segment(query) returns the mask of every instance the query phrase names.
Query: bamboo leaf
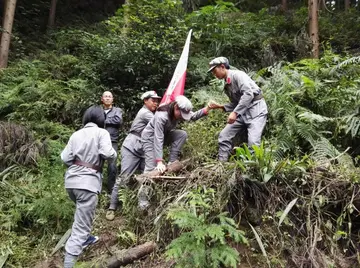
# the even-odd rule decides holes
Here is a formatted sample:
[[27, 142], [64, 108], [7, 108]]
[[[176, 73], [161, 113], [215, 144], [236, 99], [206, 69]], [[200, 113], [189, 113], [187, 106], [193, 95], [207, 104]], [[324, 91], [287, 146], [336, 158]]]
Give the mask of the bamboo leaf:
[[285, 218], [288, 214], [297, 201], [299, 199], [297, 198], [296, 198], [290, 202], [287, 206], [285, 210], [282, 214], [280, 218], [279, 223], [278, 225], [280, 226], [282, 222], [283, 222]]
[[271, 266], [270, 267], [270, 262], [269, 260], [263, 243], [262, 242], [260, 237], [253, 226], [249, 223], [250, 226], [254, 234], [258, 244], [259, 244], [261, 250], [263, 255], [266, 259], [267, 260], [267, 264], [268, 264], [270, 268]]
[[5, 264], [9, 256], [9, 253], [5, 254], [7, 255], [0, 256], [0, 268], [2, 268]]
[[71, 234], [71, 229], [68, 229], [66, 233], [64, 234], [55, 247], [52, 252], [51, 255], [55, 254], [65, 243], [70, 236]]

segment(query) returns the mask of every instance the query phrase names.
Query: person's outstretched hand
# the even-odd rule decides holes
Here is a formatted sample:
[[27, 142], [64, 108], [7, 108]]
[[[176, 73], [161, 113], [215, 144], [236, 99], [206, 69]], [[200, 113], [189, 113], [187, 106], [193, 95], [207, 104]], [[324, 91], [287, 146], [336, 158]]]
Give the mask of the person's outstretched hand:
[[154, 169], [160, 172], [160, 173], [164, 173], [166, 171], [166, 167], [161, 160], [159, 163], [158, 161], [156, 168]]
[[223, 109], [224, 106], [219, 104], [216, 102], [212, 100], [210, 100], [207, 106], [209, 109]]

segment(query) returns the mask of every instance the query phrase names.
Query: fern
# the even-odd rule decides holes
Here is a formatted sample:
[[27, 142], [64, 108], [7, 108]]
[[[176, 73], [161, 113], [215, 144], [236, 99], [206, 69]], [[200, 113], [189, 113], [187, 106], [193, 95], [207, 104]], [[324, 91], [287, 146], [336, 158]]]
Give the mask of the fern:
[[353, 57], [343, 61], [331, 69], [331, 72], [332, 74], [340, 69], [341, 69], [347, 66], [352, 65], [360, 64], [360, 56], [357, 56]]
[[177, 267], [196, 267], [200, 268], [211, 267], [237, 267], [238, 262], [240, 261], [238, 252], [228, 245], [229, 238], [231, 238], [234, 242], [248, 244], [243, 231], [237, 230], [236, 225], [233, 219], [227, 217], [225, 213], [212, 217], [210, 212], [212, 208], [211, 204], [214, 200], [214, 190], [202, 188], [191, 192], [186, 196], [188, 200], [169, 210], [167, 218], [172, 220], [174, 225], [181, 228], [183, 232], [179, 237], [173, 240], [167, 248], [166, 254], [168, 259], [175, 259]]

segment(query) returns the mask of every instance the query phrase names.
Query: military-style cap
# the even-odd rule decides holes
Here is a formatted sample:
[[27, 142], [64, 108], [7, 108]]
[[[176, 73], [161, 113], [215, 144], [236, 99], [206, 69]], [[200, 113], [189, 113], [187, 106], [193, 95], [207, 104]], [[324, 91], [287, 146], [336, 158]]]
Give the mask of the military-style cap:
[[182, 95], [180, 95], [175, 98], [175, 102], [176, 102], [181, 112], [181, 115], [184, 120], [189, 121], [191, 118], [191, 111], [193, 107], [191, 102], [189, 99]]
[[154, 91], [148, 91], [144, 93], [141, 96], [141, 98], [142, 100], [150, 98], [161, 99], [161, 97], [157, 95], [158, 94]]
[[229, 62], [227, 58], [225, 57], [218, 57], [210, 61], [209, 65], [210, 67], [208, 71], [206, 72], [210, 72], [217, 66], [223, 64], [224, 64], [226, 68], [227, 67], [229, 66]]

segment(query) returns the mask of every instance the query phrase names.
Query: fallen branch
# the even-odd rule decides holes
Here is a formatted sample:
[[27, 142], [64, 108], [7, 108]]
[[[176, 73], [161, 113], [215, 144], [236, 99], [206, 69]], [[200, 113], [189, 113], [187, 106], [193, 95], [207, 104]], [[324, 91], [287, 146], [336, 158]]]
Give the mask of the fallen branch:
[[[152, 171], [139, 175], [135, 177], [136, 179], [139, 183], [143, 183], [146, 179], [161, 179], [162, 177], [164, 178], [168, 176], [162, 176], [164, 175], [162, 174], [171, 173], [176, 173], [183, 169], [185, 166], [189, 161], [190, 160], [186, 160], [182, 161], [176, 161], [168, 165], [166, 171], [162, 173], [156, 170]], [[179, 179], [184, 179], [186, 178], [179, 177]]]
[[105, 267], [110, 268], [117, 268], [131, 263], [138, 259], [139, 259], [149, 254], [155, 250], [156, 248], [156, 243], [151, 241], [152, 242], [147, 242], [141, 245], [128, 249], [124, 251], [115, 251], [113, 256], [107, 260], [106, 265]]
[[149, 178], [154, 179], [161, 179], [176, 180], [180, 180], [185, 179], [188, 177], [180, 176], [154, 176]]

